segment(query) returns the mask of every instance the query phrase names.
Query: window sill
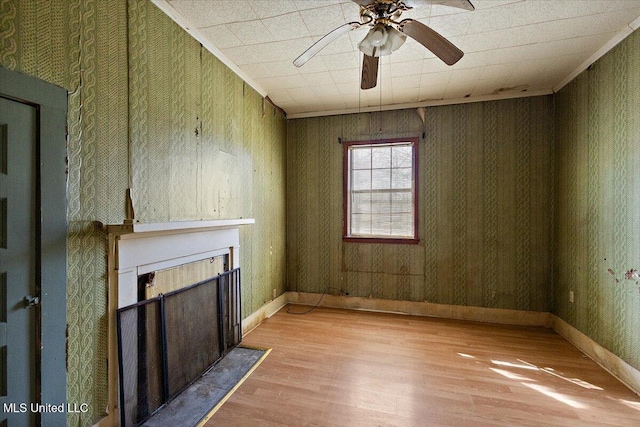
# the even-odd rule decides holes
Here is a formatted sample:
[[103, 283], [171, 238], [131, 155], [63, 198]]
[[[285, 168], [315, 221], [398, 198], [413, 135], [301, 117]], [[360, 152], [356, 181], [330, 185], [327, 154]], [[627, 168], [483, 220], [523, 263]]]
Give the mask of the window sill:
[[418, 244], [421, 240], [417, 238], [392, 238], [370, 237], [363, 237], [343, 236], [343, 242], [364, 243], [368, 243], [375, 244], [379, 243], [390, 244]]

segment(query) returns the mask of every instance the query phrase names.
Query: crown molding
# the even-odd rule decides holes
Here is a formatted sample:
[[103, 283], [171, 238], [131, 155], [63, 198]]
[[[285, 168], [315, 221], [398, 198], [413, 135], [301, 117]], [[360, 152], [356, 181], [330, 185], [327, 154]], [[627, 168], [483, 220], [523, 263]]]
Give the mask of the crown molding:
[[189, 25], [167, 0], [151, 0], [151, 2], [167, 15], [171, 19], [175, 22], [224, 64], [255, 90], [263, 97], [267, 97], [267, 92], [258, 84], [252, 79], [240, 68], [227, 57], [216, 47], [211, 43], [207, 39], [198, 29], [192, 28]]
[[554, 93], [558, 92], [575, 78], [616, 46], [630, 35], [637, 29], [640, 27], [640, 17], [638, 17], [624, 28], [604, 45], [586, 60], [576, 68], [555, 86], [553, 88]]
[[548, 95], [554, 92], [550, 89], [545, 89], [541, 90], [513, 92], [506, 92], [495, 94], [464, 98], [458, 98], [435, 100], [428, 100], [420, 102], [378, 106], [345, 109], [325, 111], [317, 111], [297, 113], [287, 113], [287, 119], [307, 118], [336, 115], [386, 111], [415, 108], [440, 106], [481, 102], [510, 99]]

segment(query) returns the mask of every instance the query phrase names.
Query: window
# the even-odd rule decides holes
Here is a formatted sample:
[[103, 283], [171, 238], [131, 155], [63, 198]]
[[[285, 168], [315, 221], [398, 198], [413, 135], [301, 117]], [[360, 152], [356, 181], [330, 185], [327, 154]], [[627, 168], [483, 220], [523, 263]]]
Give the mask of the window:
[[344, 147], [344, 241], [369, 241], [385, 243], [418, 243], [417, 222], [417, 160], [418, 138], [392, 139], [390, 140], [345, 142]]

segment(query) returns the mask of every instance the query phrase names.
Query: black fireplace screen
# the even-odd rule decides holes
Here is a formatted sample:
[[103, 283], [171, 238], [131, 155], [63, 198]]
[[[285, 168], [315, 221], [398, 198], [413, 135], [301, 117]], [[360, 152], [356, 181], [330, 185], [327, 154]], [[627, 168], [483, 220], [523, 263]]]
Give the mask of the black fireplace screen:
[[211, 279], [117, 310], [121, 425], [125, 427], [138, 425], [192, 383], [239, 343], [242, 338], [240, 304], [240, 269], [234, 269]]

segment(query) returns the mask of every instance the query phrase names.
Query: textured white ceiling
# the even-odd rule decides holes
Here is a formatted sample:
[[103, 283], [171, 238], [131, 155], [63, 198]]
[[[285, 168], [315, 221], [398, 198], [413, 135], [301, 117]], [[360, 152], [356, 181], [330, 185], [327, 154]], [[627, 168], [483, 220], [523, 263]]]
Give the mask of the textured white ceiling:
[[356, 47], [368, 30], [363, 27], [340, 37], [299, 69], [291, 62], [318, 39], [344, 23], [359, 20], [359, 6], [349, 0], [153, 0], [158, 6], [235, 70], [262, 94], [267, 96], [291, 117], [297, 117], [458, 102], [550, 93], [562, 86], [639, 25], [640, 0], [471, 0], [476, 8], [473, 12], [430, 3], [426, 0], [411, 0], [415, 8], [402, 14], [402, 18], [417, 19], [445, 36], [466, 54], [458, 63], [450, 67], [409, 37], [404, 45], [390, 56], [381, 57], [378, 87], [365, 91], [359, 89], [362, 54]]

